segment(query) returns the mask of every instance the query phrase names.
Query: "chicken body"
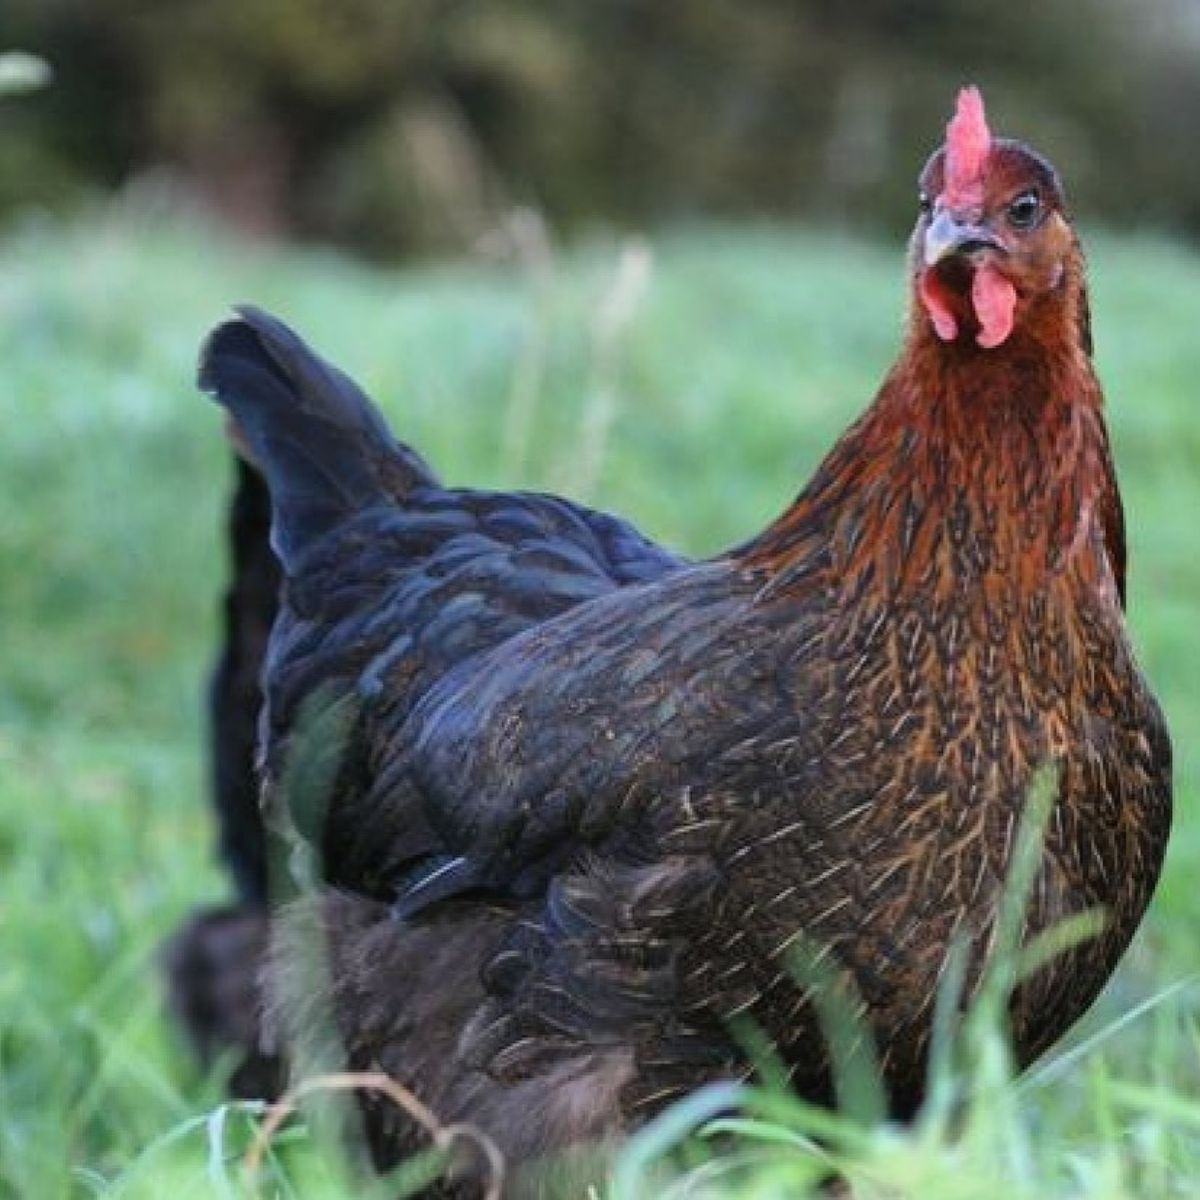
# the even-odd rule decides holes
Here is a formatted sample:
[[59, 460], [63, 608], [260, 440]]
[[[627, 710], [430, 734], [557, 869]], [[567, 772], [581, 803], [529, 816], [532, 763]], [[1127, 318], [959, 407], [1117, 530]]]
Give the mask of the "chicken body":
[[[1170, 749], [1162, 717], [1136, 666], [1124, 625], [1121, 511], [1089, 351], [1082, 263], [1046, 164], [1014, 143], [997, 143], [983, 166], [969, 231], [931, 263], [931, 211], [919, 221], [913, 244], [914, 303], [902, 353], [875, 400], [780, 519], [752, 541], [711, 561], [689, 562], [655, 546], [620, 521], [553, 497], [446, 489], [412, 450], [395, 441], [361, 393], [276, 320], [251, 308], [213, 332], [202, 359], [201, 384], [229, 409], [273, 496], [273, 540], [287, 578], [264, 672], [264, 801], [270, 820], [315, 850], [329, 893], [318, 905], [331, 963], [319, 995], [298, 975], [311, 925], [280, 931], [273, 960], [280, 1023], [296, 1026], [333, 1012], [349, 1065], [389, 1071], [447, 1119], [477, 1123], [517, 1162], [616, 1136], [689, 1087], [747, 1070], [730, 1021], [747, 1014], [771, 1037], [803, 1095], [831, 1099], [826, 1046], [793, 956], [805, 949], [852, 978], [875, 1036], [894, 1112], [911, 1113], [922, 1095], [934, 997], [952, 938], [969, 945], [968, 990], [980, 978], [1029, 785], [1043, 765], [1055, 768], [1059, 786], [1026, 919], [1026, 936], [1100, 906], [1105, 928], [1022, 983], [1011, 1003], [1015, 1052], [1024, 1063], [1049, 1046], [1091, 1002], [1113, 969], [1153, 892], [1170, 821]], [[1027, 175], [1042, 191], [1043, 223], [1023, 242], [1008, 228], [978, 261], [993, 188], [1003, 213]], [[299, 786], [290, 768], [308, 734], [337, 728], [335, 766], [319, 788]], [[414, 1147], [414, 1130], [371, 1108], [368, 1132], [381, 1162]], [[967, 194], [953, 140], [924, 176], [932, 195]]]

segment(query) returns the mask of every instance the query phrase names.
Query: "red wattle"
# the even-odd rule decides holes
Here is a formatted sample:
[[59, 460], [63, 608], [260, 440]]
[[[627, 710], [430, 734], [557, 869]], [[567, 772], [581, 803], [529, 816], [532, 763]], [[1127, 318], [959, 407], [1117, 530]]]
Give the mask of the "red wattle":
[[926, 271], [922, 276], [919, 287], [921, 300], [938, 337], [947, 342], [955, 340], [958, 330], [957, 320], [943, 296], [940, 292], [931, 272]]
[[976, 340], [981, 347], [989, 349], [999, 346], [1010, 336], [1014, 323], [1014, 317], [1017, 295], [1013, 285], [992, 263], [985, 263], [976, 270], [972, 286], [972, 301], [980, 327]]

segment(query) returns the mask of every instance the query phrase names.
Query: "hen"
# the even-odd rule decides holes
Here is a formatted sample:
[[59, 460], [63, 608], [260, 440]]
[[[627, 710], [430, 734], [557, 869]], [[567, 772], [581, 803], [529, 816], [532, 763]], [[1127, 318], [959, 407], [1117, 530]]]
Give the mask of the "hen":
[[[1065, 952], [1017, 988], [1011, 1002], [1012, 1039], [1021, 1064], [1042, 1052], [1087, 1008], [1117, 963], [1154, 890], [1170, 823], [1170, 747], [1162, 716], [1135, 663], [1124, 620], [1124, 524], [1092, 361], [1083, 261], [1055, 170], [1022, 143], [991, 137], [977, 91], [964, 89], [944, 145], [925, 165], [909, 265], [913, 295], [900, 354], [876, 396], [785, 513], [754, 539], [709, 561], [691, 562], [655, 546], [619, 520], [552, 496], [446, 488], [413, 450], [395, 440], [364, 395], [277, 320], [251, 307], [213, 332], [203, 352], [199, 383], [225, 406], [272, 494], [272, 541], [287, 577], [263, 675], [262, 775], [267, 818], [310, 847], [327, 889], [317, 902], [328, 943], [327, 991], [302, 1002], [334, 1014], [348, 1065], [389, 1071], [447, 1120], [474, 1122], [516, 1163], [620, 1134], [687, 1088], [747, 1070], [729, 1021], [747, 1013], [773, 1041], [802, 1095], [827, 1102], [831, 1085], [821, 1028], [789, 957], [803, 941], [853, 978], [877, 1044], [894, 1113], [909, 1114], [922, 1097], [934, 997], [952, 937], [968, 941], [968, 990], [985, 963], [1019, 819], [1035, 772], [1052, 763], [1059, 783], [1026, 918], [1026, 937], [1084, 910], [1104, 909], [1103, 932]], [[411, 1127], [371, 1108], [368, 1132], [380, 1163], [416, 1145]], [[284, 933], [274, 949], [272, 987], [283, 996], [307, 949]]]

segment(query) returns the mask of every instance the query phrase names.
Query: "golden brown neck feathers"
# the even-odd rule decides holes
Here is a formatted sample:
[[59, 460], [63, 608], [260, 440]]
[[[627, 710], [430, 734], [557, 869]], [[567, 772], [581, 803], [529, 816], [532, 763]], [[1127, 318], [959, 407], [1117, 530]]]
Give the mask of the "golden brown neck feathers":
[[1120, 583], [1124, 557], [1117, 496], [1101, 410], [1102, 396], [1080, 333], [1087, 319], [1081, 259], [1073, 255], [1059, 287], [1026, 302], [1012, 337], [1002, 347], [983, 351], [969, 342], [942, 343], [916, 310], [910, 319], [904, 349], [869, 410], [847, 431], [792, 507], [736, 556], [743, 565], [770, 574], [769, 592], [815, 582], [844, 591], [875, 585], [898, 595], [930, 586], [965, 588], [989, 578], [999, 586], [1034, 588], [1070, 564], [1081, 565], [1090, 579]]

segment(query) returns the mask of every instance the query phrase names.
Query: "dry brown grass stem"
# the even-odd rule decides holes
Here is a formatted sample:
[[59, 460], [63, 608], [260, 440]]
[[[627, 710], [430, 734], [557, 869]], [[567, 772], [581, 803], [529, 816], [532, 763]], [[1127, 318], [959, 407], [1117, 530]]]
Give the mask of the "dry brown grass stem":
[[286, 1119], [294, 1112], [299, 1101], [308, 1095], [319, 1092], [374, 1091], [386, 1096], [424, 1129], [436, 1150], [449, 1152], [456, 1142], [470, 1142], [487, 1166], [487, 1177], [483, 1194], [484, 1200], [500, 1200], [505, 1169], [503, 1156], [494, 1142], [477, 1127], [464, 1123], [443, 1125], [431, 1110], [394, 1079], [382, 1072], [336, 1072], [313, 1076], [296, 1084], [271, 1106], [244, 1158], [244, 1167], [253, 1178], [260, 1170], [266, 1150]]

